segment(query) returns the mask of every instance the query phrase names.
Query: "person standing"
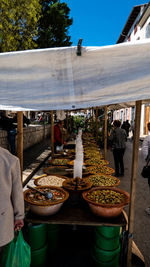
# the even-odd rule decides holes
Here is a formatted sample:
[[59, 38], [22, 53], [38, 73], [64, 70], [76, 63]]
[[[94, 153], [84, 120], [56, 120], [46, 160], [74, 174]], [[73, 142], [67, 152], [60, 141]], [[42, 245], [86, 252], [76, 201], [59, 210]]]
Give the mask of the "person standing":
[[120, 127], [126, 131], [127, 136], [128, 138], [129, 134], [130, 126], [131, 126], [128, 120], [124, 121], [126, 122], [123, 122], [122, 126]]
[[5, 115], [5, 112], [1, 112], [0, 115], [0, 126], [1, 126], [3, 130], [7, 131], [8, 137], [8, 141], [10, 146], [10, 150], [13, 155], [17, 154], [16, 153], [16, 140], [17, 130], [16, 132], [17, 125], [14, 125], [14, 121], [13, 118], [10, 118]]
[[22, 185], [21, 180], [21, 175], [19, 159], [15, 156], [13, 155], [7, 150], [1, 147], [0, 148], [0, 166], [1, 170], [0, 183], [0, 263], [1, 261], [1, 256], [3, 247], [14, 239], [14, 230], [18, 231], [23, 227], [24, 223], [23, 221], [24, 217], [24, 201]]
[[[150, 158], [150, 121], [147, 125], [148, 131], [148, 136], [146, 136], [143, 142], [142, 147], [142, 153], [144, 160], [148, 161]], [[149, 216], [150, 214], [150, 207], [149, 207], [145, 209], [145, 211]], [[148, 178], [148, 184], [150, 188], [150, 175]]]
[[54, 153], [58, 152], [56, 151], [56, 147], [58, 146], [61, 146], [62, 144], [62, 130], [61, 129], [62, 125], [62, 121], [58, 121], [56, 125], [54, 127]]
[[112, 150], [113, 152], [115, 168], [115, 177], [124, 176], [124, 166], [123, 157], [125, 152], [127, 137], [126, 131], [125, 130], [120, 128], [121, 124], [122, 123], [118, 120], [115, 120], [113, 123], [114, 129], [111, 133], [109, 139], [109, 140], [111, 143]]

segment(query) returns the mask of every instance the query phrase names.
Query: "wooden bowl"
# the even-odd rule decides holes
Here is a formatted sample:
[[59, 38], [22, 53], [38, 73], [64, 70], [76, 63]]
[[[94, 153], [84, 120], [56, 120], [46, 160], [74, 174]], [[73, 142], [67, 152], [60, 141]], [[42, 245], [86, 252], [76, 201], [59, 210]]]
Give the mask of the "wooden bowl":
[[52, 160], [48, 161], [51, 165], [56, 166], [67, 166], [70, 161], [70, 159], [66, 158], [56, 158], [54, 159], [50, 159]]
[[102, 165], [97, 166], [99, 165], [94, 165], [92, 166], [87, 167], [87, 169], [90, 173], [95, 174], [103, 173], [104, 174], [110, 175], [116, 172], [115, 171], [113, 168], [112, 168], [105, 165], [100, 166]]
[[[120, 215], [122, 211], [124, 206], [128, 204], [130, 200], [130, 198], [129, 194], [125, 191], [122, 190], [118, 188], [112, 187], [114, 188], [106, 187], [96, 187], [82, 193], [83, 198], [87, 201], [91, 210], [95, 215], [103, 217], [108, 218], [116, 217]], [[87, 197], [88, 193], [91, 193], [97, 190], [101, 190], [99, 191], [106, 190], [111, 190], [115, 192], [120, 193], [124, 195], [124, 199], [121, 203], [117, 204], [108, 204], [98, 203], [93, 200], [91, 200]]]
[[31, 189], [27, 189], [24, 193], [24, 197], [25, 201], [28, 205], [31, 211], [41, 216], [47, 216], [52, 215], [59, 211], [59, 210], [63, 204], [68, 198], [69, 197], [69, 193], [65, 190], [63, 188], [52, 186], [39, 186], [35, 187], [39, 190], [39, 189], [43, 189], [47, 188], [51, 191], [56, 190], [63, 194], [64, 195], [63, 199], [59, 199], [54, 201], [49, 200], [45, 201], [34, 202], [31, 198], [30, 200], [29, 195], [33, 192]]
[[[62, 178], [62, 184], [64, 180], [68, 178], [67, 177], [59, 175], [48, 175], [44, 177], [41, 177], [34, 179], [34, 184], [37, 186], [43, 186], [39, 183], [43, 180], [44, 181], [44, 180], [46, 181], [47, 179], [47, 185], [45, 181], [45, 185], [44, 183], [43, 185], [46, 186], [53, 186], [62, 187], [61, 180]], [[51, 183], [54, 183], [55, 181], [54, 181], [56, 178], [56, 182], [58, 184], [53, 185], [55, 184], [51, 184], [50, 183], [51, 180]], [[48, 182], [49, 179], [49, 184]]]
[[92, 183], [83, 178], [82, 179], [84, 183], [85, 181], [85, 186], [80, 188], [78, 186], [77, 190], [75, 186], [70, 184], [71, 179], [66, 179], [63, 183], [63, 187], [68, 190], [71, 191], [78, 192], [82, 192], [86, 190], [87, 190], [92, 187]]
[[56, 175], [56, 176], [58, 175], [67, 177], [70, 176], [70, 173], [73, 177], [73, 170], [69, 170], [71, 171], [67, 170], [66, 172], [67, 167], [65, 166], [51, 166], [46, 168], [42, 171], [48, 175]]

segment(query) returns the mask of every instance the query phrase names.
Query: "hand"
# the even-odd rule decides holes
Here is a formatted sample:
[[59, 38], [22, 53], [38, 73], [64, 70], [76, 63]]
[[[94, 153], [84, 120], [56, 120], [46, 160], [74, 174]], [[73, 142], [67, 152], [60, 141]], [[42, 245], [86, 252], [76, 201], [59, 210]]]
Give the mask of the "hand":
[[14, 225], [14, 230], [17, 231], [21, 230], [21, 229], [24, 225], [24, 224], [23, 220], [19, 219], [21, 220], [15, 220]]

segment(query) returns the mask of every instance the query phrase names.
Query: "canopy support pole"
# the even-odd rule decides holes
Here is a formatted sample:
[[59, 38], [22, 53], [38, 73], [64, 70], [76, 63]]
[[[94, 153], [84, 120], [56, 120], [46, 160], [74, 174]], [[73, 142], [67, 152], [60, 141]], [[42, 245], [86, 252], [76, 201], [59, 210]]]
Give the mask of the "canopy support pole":
[[61, 137], [62, 141], [62, 145], [64, 142], [64, 130], [63, 132], [64, 126], [64, 121], [62, 121], [61, 129], [62, 135], [62, 139]]
[[21, 179], [22, 181], [23, 165], [23, 113], [24, 112], [20, 111], [18, 112], [17, 113], [17, 157], [18, 157], [20, 161], [21, 173]]
[[53, 111], [51, 111], [51, 144], [52, 158], [54, 155], [54, 122], [53, 115]]
[[104, 121], [104, 159], [106, 159], [107, 153], [107, 106], [105, 106], [105, 110]]
[[98, 108], [96, 106], [96, 142], [98, 145]]
[[92, 108], [92, 123], [93, 135], [94, 137], [94, 108]]
[[66, 128], [67, 132], [67, 136], [68, 134], [68, 115], [69, 117], [68, 112], [67, 110], [66, 115], [66, 126], [67, 130]]
[[139, 144], [140, 130], [141, 111], [141, 101], [136, 101], [136, 106], [135, 123], [135, 127], [133, 145], [132, 166], [131, 178], [130, 195], [129, 217], [129, 226], [128, 245], [127, 266], [129, 267], [133, 265], [131, 263], [132, 253], [132, 243], [133, 237], [134, 219], [135, 200], [136, 194], [136, 183], [137, 177], [138, 159]]

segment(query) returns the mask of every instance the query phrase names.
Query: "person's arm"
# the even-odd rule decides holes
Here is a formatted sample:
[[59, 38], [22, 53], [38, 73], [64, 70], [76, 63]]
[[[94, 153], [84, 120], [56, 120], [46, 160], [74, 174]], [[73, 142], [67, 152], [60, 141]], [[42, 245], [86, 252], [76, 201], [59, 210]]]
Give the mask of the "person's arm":
[[123, 128], [124, 134], [125, 142], [127, 142], [127, 134], [125, 130]]
[[16, 160], [13, 165], [11, 172], [12, 172], [12, 192], [11, 196], [14, 213], [14, 226], [15, 230], [19, 230], [23, 227], [24, 223], [23, 224], [24, 214], [24, 203], [23, 190], [21, 180], [21, 175], [19, 159], [16, 158]]
[[112, 130], [109, 137], [108, 138], [109, 141], [113, 141], [114, 135], [114, 130]]

